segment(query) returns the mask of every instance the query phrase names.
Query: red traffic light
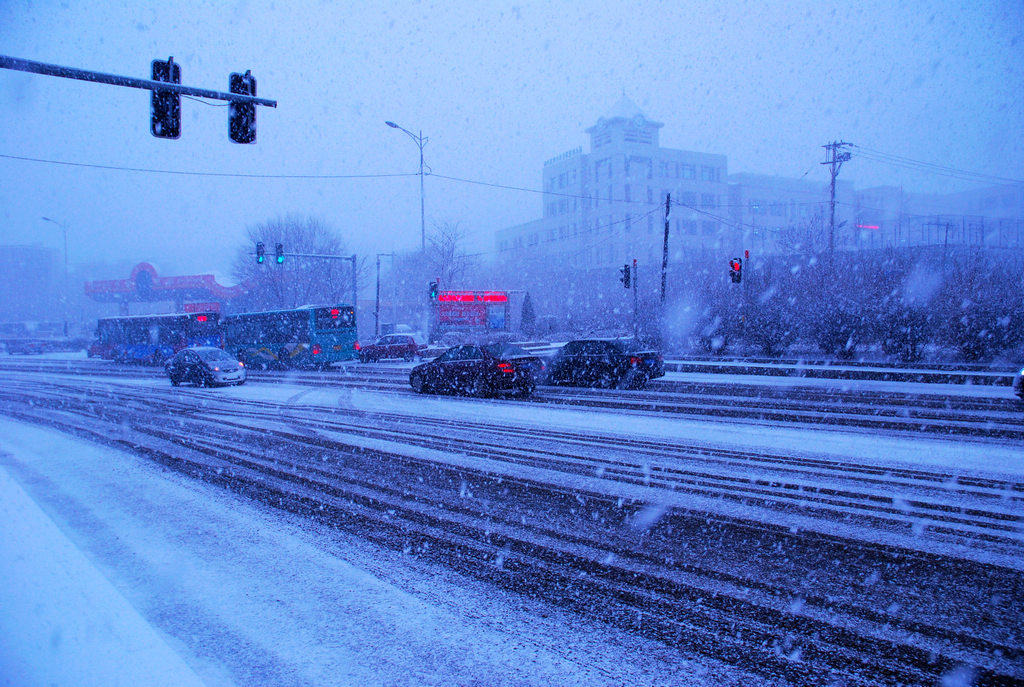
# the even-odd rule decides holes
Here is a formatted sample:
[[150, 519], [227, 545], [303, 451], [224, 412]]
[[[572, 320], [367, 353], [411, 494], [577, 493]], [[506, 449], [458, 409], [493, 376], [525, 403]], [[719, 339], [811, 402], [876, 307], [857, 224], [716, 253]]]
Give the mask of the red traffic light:
[[742, 268], [742, 259], [737, 257], [730, 260], [730, 275], [732, 283], [737, 283], [741, 282]]

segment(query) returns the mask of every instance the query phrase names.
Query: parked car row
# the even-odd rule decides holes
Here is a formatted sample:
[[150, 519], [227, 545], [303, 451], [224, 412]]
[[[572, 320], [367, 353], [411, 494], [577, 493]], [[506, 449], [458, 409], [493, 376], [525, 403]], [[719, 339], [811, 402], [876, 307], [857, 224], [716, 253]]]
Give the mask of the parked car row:
[[588, 339], [571, 341], [564, 345], [549, 363], [513, 344], [496, 344], [484, 345], [466, 344], [450, 348], [435, 359], [417, 366], [410, 373], [410, 384], [416, 393], [435, 392], [460, 393], [486, 396], [500, 393], [531, 394], [538, 383], [637, 389], [643, 388], [650, 380], [664, 375], [664, 361], [660, 352], [646, 347], [632, 339]]
[[[633, 389], [643, 388], [649, 380], [665, 375], [662, 354], [631, 339], [586, 339], [567, 342], [549, 361], [511, 343], [464, 344], [451, 347], [435, 358], [413, 367], [409, 379], [412, 389], [418, 393], [455, 393], [483, 396], [506, 394], [525, 396], [532, 394], [539, 383]], [[239, 385], [246, 382], [246, 365], [220, 349], [212, 347], [191, 347], [180, 351], [167, 361], [165, 369], [172, 384], [192, 383], [198, 386]], [[423, 356], [425, 347], [409, 335], [387, 335], [360, 350], [360, 359], [365, 361], [398, 358], [408, 360]]]

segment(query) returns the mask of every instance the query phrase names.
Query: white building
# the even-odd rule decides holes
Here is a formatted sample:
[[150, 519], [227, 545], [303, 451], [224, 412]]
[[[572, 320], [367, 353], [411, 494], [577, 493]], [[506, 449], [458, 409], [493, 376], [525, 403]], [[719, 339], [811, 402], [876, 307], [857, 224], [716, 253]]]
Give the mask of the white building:
[[826, 251], [828, 247], [830, 231], [835, 250], [842, 250], [851, 247], [855, 241], [856, 229], [853, 225], [855, 195], [852, 182], [840, 180], [836, 181], [835, 226], [831, 225], [830, 183], [826, 180], [816, 181], [747, 173], [729, 175], [729, 207], [733, 223], [743, 230], [743, 249], [760, 256]]
[[671, 194], [670, 251], [672, 257], [691, 250], [722, 250], [724, 254], [739, 249], [743, 233], [733, 228], [726, 205], [728, 196], [726, 156], [660, 147], [659, 130], [664, 124], [649, 119], [624, 95], [613, 110], [585, 131], [590, 137], [590, 152], [577, 147], [546, 161], [542, 171], [542, 216], [538, 220], [496, 231], [496, 247], [499, 258], [505, 263], [564, 265], [567, 269], [580, 270], [621, 265], [635, 258], [642, 265], [660, 267], [663, 247], [666, 194]]
[[905, 192], [901, 187], [875, 187], [857, 192], [856, 225], [860, 230], [857, 248], [882, 247], [902, 248], [939, 247], [976, 250], [1008, 248], [1018, 250], [1024, 247], [1024, 185], [999, 185], [942, 195], [929, 195]]

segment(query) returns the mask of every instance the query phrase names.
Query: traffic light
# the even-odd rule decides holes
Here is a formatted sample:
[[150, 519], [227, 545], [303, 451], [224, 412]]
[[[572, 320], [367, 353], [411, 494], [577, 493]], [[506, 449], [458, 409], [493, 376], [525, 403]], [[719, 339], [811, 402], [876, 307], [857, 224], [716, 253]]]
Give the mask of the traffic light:
[[623, 284], [624, 288], [630, 288], [631, 284], [631, 268], [629, 264], [625, 264], [621, 271], [621, 275], [620, 280]]
[[[155, 137], [176, 139], [180, 137], [181, 131], [181, 94], [167, 91], [153, 90], [151, 94], [151, 132]], [[167, 61], [153, 60], [151, 66], [152, 80], [177, 84], [181, 83], [181, 66], [173, 62], [173, 57], [169, 57]]]
[[265, 248], [263, 242], [256, 242], [256, 255], [258, 264], [263, 264], [265, 261]]
[[439, 285], [437, 281], [433, 281], [429, 283], [429, 296], [431, 300], [438, 300], [439, 294]]
[[742, 259], [737, 257], [730, 260], [730, 274], [732, 283], [740, 283], [742, 279]]
[[282, 243], [276, 243], [276, 260], [277, 264], [283, 264], [285, 259], [284, 251]]
[[[256, 142], [256, 105], [252, 103], [243, 103], [232, 101], [229, 104], [229, 135], [231, 140], [236, 143], [248, 144]], [[256, 96], [256, 81], [248, 69], [245, 74], [231, 73], [229, 80], [229, 89], [231, 93], [243, 95]]]

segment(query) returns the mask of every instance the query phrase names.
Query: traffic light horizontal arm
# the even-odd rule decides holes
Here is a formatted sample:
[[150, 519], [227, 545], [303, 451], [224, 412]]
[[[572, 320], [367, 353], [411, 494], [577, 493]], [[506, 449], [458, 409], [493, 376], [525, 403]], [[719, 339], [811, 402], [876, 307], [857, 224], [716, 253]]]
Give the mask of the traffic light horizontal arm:
[[357, 255], [346, 256], [329, 254], [296, 253], [292, 252], [288, 252], [283, 254], [288, 257], [299, 257], [316, 258], [327, 259], [346, 260], [355, 262]]
[[185, 86], [171, 83], [102, 73], [43, 63], [0, 55], [0, 68], [107, 84], [153, 91], [164, 91], [210, 99], [256, 104], [276, 108], [277, 101], [252, 96], [215, 91]]

